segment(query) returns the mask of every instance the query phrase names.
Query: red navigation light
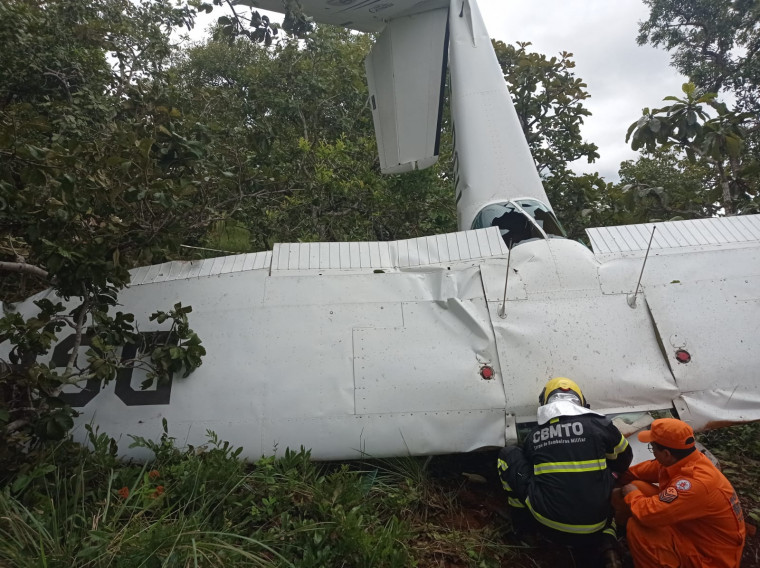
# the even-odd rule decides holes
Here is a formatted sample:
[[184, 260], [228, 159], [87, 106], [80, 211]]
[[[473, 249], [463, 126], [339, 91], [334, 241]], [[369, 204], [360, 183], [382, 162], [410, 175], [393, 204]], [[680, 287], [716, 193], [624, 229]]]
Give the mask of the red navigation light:
[[689, 363], [691, 359], [691, 357], [690, 353], [685, 350], [681, 349], [680, 349], [676, 351], [676, 358], [679, 363]]
[[481, 368], [480, 373], [481, 377], [486, 380], [488, 380], [492, 379], [494, 375], [494, 371], [492, 367], [491, 367], [487, 365]]

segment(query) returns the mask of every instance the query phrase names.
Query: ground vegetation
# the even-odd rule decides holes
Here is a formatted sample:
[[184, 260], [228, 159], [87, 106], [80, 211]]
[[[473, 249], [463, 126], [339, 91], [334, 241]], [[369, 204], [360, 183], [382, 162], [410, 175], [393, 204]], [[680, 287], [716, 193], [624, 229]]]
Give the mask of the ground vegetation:
[[[132, 464], [117, 459], [115, 441], [91, 429], [86, 447], [63, 441], [50, 446], [0, 491], [0, 566], [45, 567], [154, 566], [360, 566], [473, 568], [578, 566], [572, 551], [542, 541], [513, 535], [495, 466], [495, 451], [467, 455], [356, 461], [348, 463], [319, 463], [311, 461], [308, 450], [284, 451], [281, 458], [264, 458], [252, 464], [239, 460], [240, 451], [210, 433], [204, 447], [180, 448], [166, 432], [157, 443], [135, 437], [132, 444], [148, 452], [149, 460]], [[721, 458], [726, 474], [739, 492], [748, 522], [760, 523], [757, 468], [745, 467], [757, 460], [758, 423], [723, 429], [700, 437]], [[760, 567], [760, 536], [748, 536], [742, 567]]]

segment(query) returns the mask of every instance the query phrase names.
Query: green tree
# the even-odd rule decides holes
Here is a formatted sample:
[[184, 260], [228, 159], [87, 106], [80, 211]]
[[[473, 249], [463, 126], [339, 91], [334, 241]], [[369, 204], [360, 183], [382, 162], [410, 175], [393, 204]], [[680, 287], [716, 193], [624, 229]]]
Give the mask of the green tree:
[[592, 114], [582, 104], [590, 96], [586, 90], [587, 85], [574, 74], [575, 63], [572, 59], [572, 53], [562, 52], [559, 58], [528, 51], [531, 42], [519, 42], [514, 46], [495, 40], [494, 48], [503, 71], [521, 124], [530, 147], [540, 175], [545, 179], [565, 170], [570, 162], [586, 158], [590, 164], [599, 157], [596, 145], [583, 140], [580, 130], [584, 118]]
[[611, 204], [614, 211], [612, 222], [617, 224], [640, 223], [667, 220], [694, 219], [714, 216], [719, 212], [720, 190], [709, 164], [704, 161], [691, 161], [675, 148], [658, 147], [652, 152], [643, 153], [638, 159], [625, 161], [620, 166], [620, 182], [616, 186]]
[[[197, 174], [210, 171], [200, 125], [186, 123], [174, 104], [167, 71], [172, 51], [169, 33], [178, 26], [192, 25], [195, 8], [166, 0], [137, 3], [127, 0], [55, 0], [43, 3], [14, 0], [0, 5], [0, 40], [4, 46], [0, 66], [12, 72], [0, 75], [0, 264], [2, 300], [7, 302], [50, 285], [58, 294], [38, 301], [39, 314], [26, 319], [11, 310], [0, 319], [0, 341], [11, 344], [9, 361], [0, 361], [0, 462], [13, 463], [14, 453], [38, 439], [61, 437], [71, 423], [72, 411], [56, 398], [64, 385], [91, 379], [111, 380], [122, 363], [117, 347], [138, 342], [149, 355], [142, 360], [153, 380], [165, 380], [174, 371], [187, 373], [199, 365], [204, 352], [186, 317], [191, 308], [177, 305], [169, 312], [156, 312], [153, 318], [163, 323], [170, 337], [160, 346], [145, 342], [136, 332], [131, 315], [116, 311], [117, 291], [129, 282], [129, 267], [162, 259], [177, 247], [184, 235], [203, 234], [211, 219], [203, 206], [214, 186], [228, 183], [209, 174], [207, 183], [201, 183]], [[66, 366], [58, 368], [41, 363], [63, 328], [73, 330], [76, 339]], [[77, 367], [77, 354], [88, 333], [87, 367]], [[66, 310], [59, 298], [74, 299], [74, 310]]]
[[672, 51], [672, 64], [681, 73], [689, 77], [692, 82], [704, 92], [722, 93], [731, 92], [736, 98], [739, 110], [759, 112], [760, 106], [760, 6], [756, 0], [693, 0], [686, 2], [679, 0], [643, 0], [650, 9], [649, 19], [640, 23], [638, 40], [639, 44], [649, 43]]
[[390, 240], [455, 230], [455, 212], [451, 186], [444, 178], [442, 166], [404, 176], [382, 176], [380, 172], [363, 66], [372, 38], [329, 26], [318, 26], [303, 40], [282, 38], [270, 47], [239, 40], [234, 42], [214, 40], [190, 50], [185, 61], [176, 70], [186, 91], [191, 94], [183, 111], [186, 116], [203, 116], [214, 132], [211, 150], [216, 156], [227, 156], [240, 185], [233, 218], [249, 230], [253, 249], [270, 248], [274, 242], [303, 241]]
[[303, 39], [314, 29], [313, 20], [305, 14], [298, 2], [283, 2], [284, 17], [281, 27], [279, 23], [270, 22], [268, 16], [260, 14], [255, 8], [257, 4], [256, 0], [212, 0], [214, 6], [225, 6], [229, 11], [229, 15], [224, 15], [218, 18], [214, 35], [215, 39], [225, 39], [231, 42], [240, 37], [245, 37], [253, 42], [262, 43], [266, 46], [270, 46], [278, 36], [280, 27], [290, 35]]
[[[717, 209], [721, 209], [728, 215], [758, 211], [758, 185], [755, 173], [758, 169], [758, 163], [751, 154], [746, 152], [747, 123], [755, 119], [752, 113], [739, 113], [731, 111], [724, 103], [717, 101], [717, 95], [713, 93], [702, 94], [692, 83], [683, 85], [684, 98], [666, 97], [673, 104], [657, 109], [644, 109], [643, 116], [629, 127], [626, 138], [634, 150], [643, 149], [650, 153], [659, 147], [669, 148], [674, 147], [683, 151], [691, 162], [700, 161], [710, 166], [715, 183], [720, 191]], [[704, 209], [709, 209], [711, 205], [705, 202]]]
[[597, 174], [577, 175], [570, 169], [570, 163], [584, 158], [589, 164], [599, 157], [597, 146], [583, 139], [580, 129], [584, 119], [592, 113], [582, 105], [590, 96], [586, 90], [587, 85], [574, 74], [575, 63], [570, 52], [561, 52], [559, 57], [552, 57], [529, 51], [530, 42], [519, 42], [513, 46], [495, 40], [494, 47], [530, 149], [548, 195], [570, 236], [580, 239], [586, 226], [599, 221], [600, 204], [606, 187], [605, 183]]
[[[696, 86], [681, 106], [681, 116], [690, 122], [689, 128], [682, 127], [678, 146], [697, 155], [707, 155], [722, 190], [721, 202], [727, 214], [758, 211], [758, 175], [760, 168], [760, 6], [756, 0], [695, 0], [687, 2], [672, 0], [644, 0], [650, 9], [649, 19], [640, 23], [638, 42], [661, 46], [672, 53], [672, 65]], [[679, 111], [673, 104], [668, 111], [677, 115]], [[656, 121], [649, 124], [658, 129]], [[690, 136], [689, 144], [683, 139]], [[706, 115], [699, 114], [702, 108]]]

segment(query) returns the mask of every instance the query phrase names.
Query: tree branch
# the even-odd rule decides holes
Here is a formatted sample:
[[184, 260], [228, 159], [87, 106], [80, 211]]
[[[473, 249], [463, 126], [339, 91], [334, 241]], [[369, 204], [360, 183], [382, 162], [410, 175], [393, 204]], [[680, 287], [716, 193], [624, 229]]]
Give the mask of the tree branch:
[[10, 262], [0, 261], [0, 271], [12, 272], [16, 272], [35, 275], [45, 279], [49, 279], [49, 273], [43, 269], [34, 265], [21, 262]]
[[70, 357], [64, 373], [64, 378], [68, 378], [71, 374], [77, 359], [82, 337], [84, 325], [85, 324], [89, 309], [89, 298], [85, 289], [84, 291], [83, 300], [77, 320], [75, 331], [75, 338]]
[[19, 419], [14, 421], [7, 424], [5, 428], [6, 434], [12, 434], [18, 430], [19, 430], [31, 422], [27, 419]]

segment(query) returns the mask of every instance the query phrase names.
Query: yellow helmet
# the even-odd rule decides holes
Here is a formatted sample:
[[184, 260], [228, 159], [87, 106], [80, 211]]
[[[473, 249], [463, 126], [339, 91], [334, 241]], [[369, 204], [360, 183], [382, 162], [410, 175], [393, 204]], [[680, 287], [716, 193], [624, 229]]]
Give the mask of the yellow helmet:
[[579, 386], [573, 380], [563, 377], [555, 377], [547, 382], [539, 397], [539, 405], [545, 405], [552, 395], [558, 392], [571, 392], [578, 396], [581, 406], [588, 407], [586, 400]]

